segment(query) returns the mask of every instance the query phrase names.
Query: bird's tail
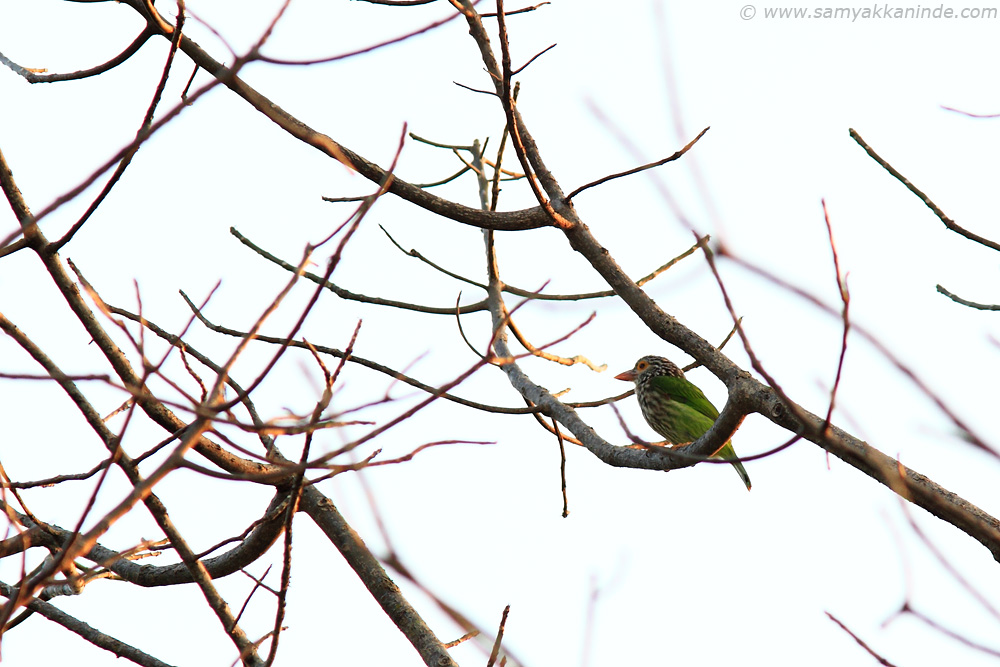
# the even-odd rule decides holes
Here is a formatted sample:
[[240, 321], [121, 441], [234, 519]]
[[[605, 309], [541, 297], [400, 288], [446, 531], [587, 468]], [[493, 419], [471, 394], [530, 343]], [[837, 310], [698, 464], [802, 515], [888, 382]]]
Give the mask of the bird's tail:
[[729, 460], [743, 481], [748, 491], [751, 489], [751, 481], [742, 463], [738, 460], [731, 442], [727, 442], [715, 455], [719, 459]]

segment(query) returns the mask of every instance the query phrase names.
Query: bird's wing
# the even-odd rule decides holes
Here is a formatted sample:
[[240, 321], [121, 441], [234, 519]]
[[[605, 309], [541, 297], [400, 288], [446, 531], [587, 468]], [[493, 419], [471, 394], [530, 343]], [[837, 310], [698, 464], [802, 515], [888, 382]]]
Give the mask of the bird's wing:
[[685, 378], [670, 376], [659, 376], [652, 379], [652, 384], [654, 388], [667, 394], [673, 400], [689, 406], [701, 414], [713, 420], [718, 419], [719, 413], [712, 403], [707, 399], [702, 390]]

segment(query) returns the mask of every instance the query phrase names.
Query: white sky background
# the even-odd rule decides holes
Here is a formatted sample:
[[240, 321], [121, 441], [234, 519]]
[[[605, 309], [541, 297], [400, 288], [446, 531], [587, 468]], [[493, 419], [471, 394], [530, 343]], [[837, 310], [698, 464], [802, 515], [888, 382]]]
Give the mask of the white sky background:
[[[959, 307], [934, 291], [937, 282], [972, 301], [996, 303], [997, 255], [952, 233], [848, 136], [849, 126], [966, 228], [1000, 240], [994, 208], [998, 122], [949, 113], [942, 105], [979, 113], [1000, 113], [995, 77], [997, 20], [798, 20], [740, 19], [744, 3], [616, 3], [559, 0], [509, 23], [515, 66], [557, 42], [521, 75], [520, 107], [549, 167], [566, 189], [671, 154], [706, 126], [713, 128], [682, 161], [580, 194], [577, 211], [630, 275], [640, 277], [690, 246], [693, 236], [661, 194], [669, 189], [685, 219], [735, 252], [839, 307], [820, 201], [825, 197], [851, 290], [853, 322], [876, 336], [995, 447], [998, 355], [994, 314]], [[567, 451], [570, 517], [561, 518], [557, 443], [529, 420], [474, 413], [441, 404], [377, 442], [390, 457], [443, 437], [498, 442], [434, 449], [401, 466], [365, 473], [399, 556], [432, 591], [489, 630], [511, 604], [504, 645], [526, 665], [715, 664], [868, 664], [869, 656], [823, 614], [829, 610], [895, 665], [996, 662], [905, 617], [881, 627], [905, 599], [949, 628], [995, 648], [996, 622], [943, 570], [913, 532], [894, 494], [807, 442], [746, 466], [755, 486], [749, 495], [729, 467], [705, 465], [665, 474], [609, 468], [576, 447]], [[134, 308], [136, 279], [147, 318], [176, 332], [190, 315], [176, 290], [200, 300], [221, 280], [207, 314], [227, 326], [247, 328], [288, 278], [228, 235], [230, 225], [292, 263], [344, 219], [350, 209], [319, 198], [370, 193], [372, 185], [286, 134], [220, 87], [146, 144], [100, 211], [64, 251], [110, 303]], [[498, 141], [503, 117], [497, 101], [453, 85], [489, 88], [476, 46], [458, 20], [411, 41], [331, 65], [297, 69], [254, 63], [242, 73], [251, 85], [300, 119], [380, 165], [389, 164], [402, 128], [440, 142]], [[7, 69], [0, 70], [0, 145], [32, 210], [42, 210], [132, 138], [158, 79], [168, 44], [156, 38], [116, 71], [81, 82], [29, 85]], [[998, 462], [963, 443], [946, 417], [857, 335], [851, 339], [835, 421], [996, 516]], [[371, 600], [335, 549], [299, 516], [290, 606], [278, 664], [419, 664], [419, 658]], [[350, 244], [333, 281], [356, 292], [442, 306], [483, 296], [398, 253], [377, 226], [459, 274], [484, 278], [481, 234], [387, 197], [380, 201]], [[839, 320], [723, 261], [723, 275], [758, 356], [791, 396], [816, 412], [824, 411], [839, 349]], [[149, 592], [116, 582], [96, 582], [80, 597], [55, 603], [94, 626], [176, 665], [230, 665], [234, 653], [194, 586]], [[598, 310], [596, 321], [555, 351], [609, 365], [605, 373], [526, 360], [524, 370], [552, 391], [572, 387], [567, 400], [599, 399], [627, 388], [612, 377], [647, 352], [690, 360], [651, 335], [622, 303], [593, 301], [567, 306], [528, 304], [518, 322], [537, 345], [558, 337]], [[65, 72], [90, 67], [120, 52], [141, 29], [138, 17], [124, 5], [0, 1], [0, 51], [21, 65]], [[357, 352], [431, 383], [444, 383], [475, 362], [450, 319], [363, 307], [324, 294], [304, 333], [310, 340], [341, 348], [362, 316]], [[90, 468], [106, 454], [54, 387], [0, 382], [1, 460], [12, 478], [25, 480]], [[446, 3], [410, 9], [296, 0], [264, 52], [289, 59], [332, 55], [398, 36], [448, 14]], [[107, 372], [34, 257], [23, 251], [0, 262], [0, 310], [72, 372]], [[179, 528], [199, 549], [242, 531], [269, 501], [268, 491], [203, 482], [182, 470], [157, 487]], [[553, 229], [499, 236], [501, 276], [512, 285], [569, 294], [606, 287]], [[732, 325], [703, 257], [694, 255], [646, 287], [665, 310], [713, 342]], [[80, 665], [118, 664], [115, 658], [36, 617], [5, 637], [2, 656], [11, 665], [36, 664], [38, 647]], [[998, 565], [976, 541], [912, 506], [906, 509], [957, 569], [995, 603]], [[312, 409], [319, 375], [306, 355], [289, 355], [256, 400], [266, 418]], [[258, 36], [278, 4], [192, 1], [188, 7], [240, 50]], [[378, 554], [385, 549], [356, 476], [345, 475], [321, 485]], [[409, 141], [397, 172], [412, 183], [439, 180], [459, 166], [451, 155]], [[26, 495], [39, 515], [71, 528], [93, 483]], [[383, 395], [386, 378], [362, 368], [349, 368], [335, 403], [344, 409]], [[456, 393], [514, 407], [520, 401], [499, 371], [487, 369]], [[741, 455], [768, 450], [788, 437], [761, 417], [750, 416], [734, 441]], [[101, 541], [116, 549], [159, 535], [140, 510]], [[93, 189], [42, 224], [51, 240], [73, 223], [98, 190]], [[218, 360], [236, 343], [195, 325], [190, 342]], [[627, 442], [609, 407], [582, 413], [606, 439]], [[412, 599], [443, 640], [462, 634], [416, 592]], [[312, 292], [304, 283], [268, 330], [280, 335]], [[248, 634], [264, 634], [272, 621], [270, 600], [259, 598], [247, 618]], [[1, 368], [37, 372], [23, 352], [0, 340]], [[160, 112], [174, 105], [191, 69], [180, 56]], [[218, 584], [236, 609], [250, 589], [250, 580], [236, 574]], [[468, 176], [437, 193], [477, 206], [475, 182]], [[130, 453], [140, 452], [164, 435], [139, 423], [129, 431]], [[228, 52], [196, 20], [186, 31], [219, 60]], [[690, 375], [721, 408], [724, 386], [702, 369]], [[500, 208], [531, 206], [524, 184], [507, 184]], [[489, 339], [487, 315], [465, 317], [466, 332], [481, 346]], [[272, 350], [261, 345], [247, 356], [239, 377], [251, 379]], [[368, 416], [384, 422], [420, 396], [399, 385], [392, 393], [409, 400]], [[632, 398], [621, 409], [635, 433], [652, 439]], [[105, 414], [122, 402], [119, 393], [88, 387]], [[118, 502], [126, 488], [116, 479], [99, 497], [99, 510]], [[485, 655], [468, 645], [454, 651], [461, 664], [485, 664]], [[348, 435], [327, 431], [315, 446], [333, 450]], [[17, 228], [7, 206], [0, 209], [0, 235]], [[20, 564], [2, 563], [0, 579], [15, 581]], [[726, 352], [747, 368], [746, 354], [734, 343]], [[290, 457], [299, 441], [280, 443]]]

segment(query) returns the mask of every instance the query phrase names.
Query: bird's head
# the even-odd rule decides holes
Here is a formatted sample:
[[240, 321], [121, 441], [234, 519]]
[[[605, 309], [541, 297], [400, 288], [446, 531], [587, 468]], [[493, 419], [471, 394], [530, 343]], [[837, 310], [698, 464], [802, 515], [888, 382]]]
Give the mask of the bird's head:
[[668, 376], [683, 377], [683, 371], [672, 362], [664, 357], [649, 355], [641, 358], [637, 361], [632, 369], [616, 375], [615, 379], [634, 382], [640, 384], [659, 376]]

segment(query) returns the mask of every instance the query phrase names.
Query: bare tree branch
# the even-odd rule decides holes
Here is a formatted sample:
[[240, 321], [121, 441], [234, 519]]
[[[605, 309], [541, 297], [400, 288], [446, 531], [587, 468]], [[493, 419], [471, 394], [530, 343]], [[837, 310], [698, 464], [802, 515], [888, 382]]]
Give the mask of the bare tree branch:
[[77, 80], [98, 75], [113, 69], [133, 56], [156, 32], [147, 25], [130, 45], [118, 55], [103, 64], [84, 70], [69, 73], [51, 74], [42, 74], [43, 70], [28, 69], [18, 65], [0, 53], [0, 62], [22, 77], [30, 83], [44, 83]]
[[996, 311], [1000, 310], [1000, 305], [994, 304], [984, 304], [971, 301], [961, 298], [948, 290], [939, 284], [936, 286], [936, 290], [940, 293], [946, 296], [955, 302], [968, 307], [979, 310]]
[[[26, 605], [29, 610], [36, 613], [78, 635], [88, 642], [115, 655], [120, 658], [124, 658], [138, 665], [145, 667], [170, 667], [168, 664], [144, 652], [102, 632], [66, 613], [49, 603], [36, 599], [31, 599]], [[17, 595], [16, 589], [0, 581], [0, 594], [10, 598]]]
[[849, 134], [866, 152], [874, 160], [915, 195], [942, 221], [947, 228], [971, 240], [994, 250], [1000, 250], [1000, 243], [995, 242], [978, 235], [960, 226], [946, 215], [935, 203], [904, 176], [876, 153], [861, 137], [852, 127]]
[[888, 661], [873, 650], [867, 643], [862, 640], [830, 612], [824, 612], [828, 617], [846, 633], [857, 642], [857, 644], [873, 657], [881, 665], [885, 667], [894, 667], [893, 663]]
[[398, 587], [389, 577], [379, 562], [371, 553], [360, 536], [347, 523], [331, 501], [323, 496], [311, 485], [303, 489], [301, 507], [338, 549], [385, 612], [408, 639], [429, 667], [447, 667], [456, 665], [446, 648], [402, 595]]
[[595, 187], [611, 180], [627, 176], [660, 166], [667, 163], [677, 160], [693, 147], [711, 127], [706, 127], [693, 139], [681, 149], [670, 156], [648, 164], [628, 170], [607, 176], [579, 187], [571, 192], [565, 199], [567, 202], [573, 199], [577, 195], [589, 188]]

